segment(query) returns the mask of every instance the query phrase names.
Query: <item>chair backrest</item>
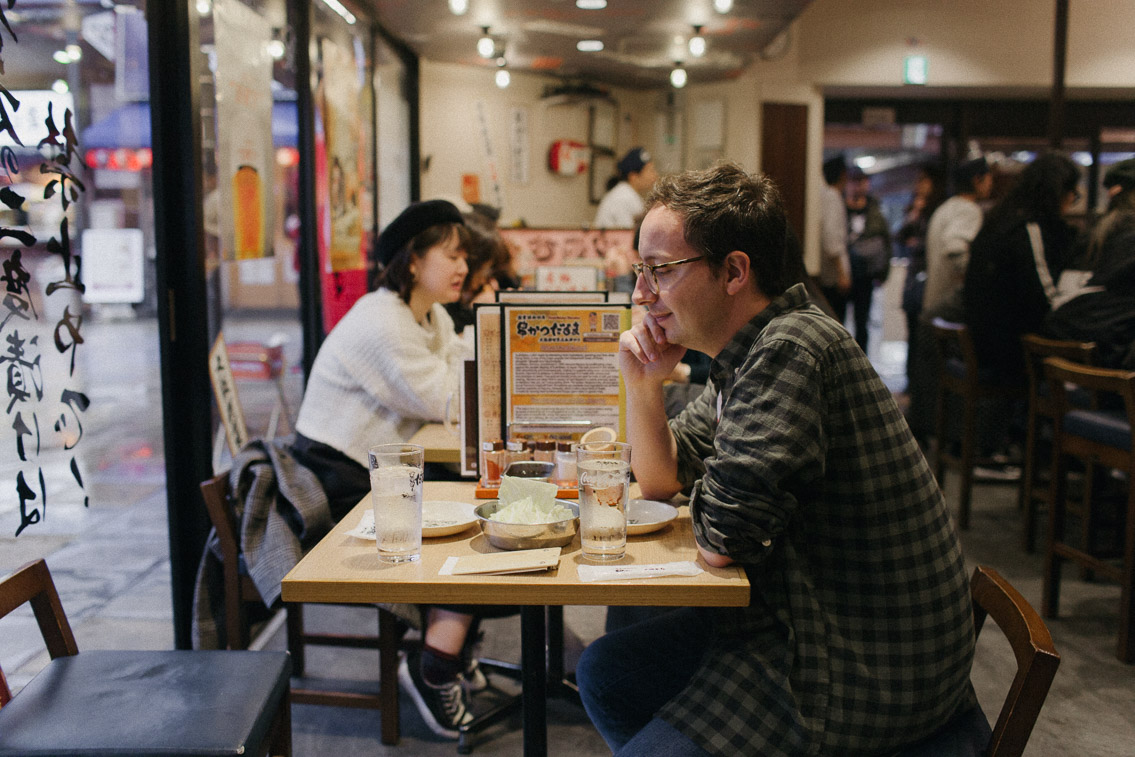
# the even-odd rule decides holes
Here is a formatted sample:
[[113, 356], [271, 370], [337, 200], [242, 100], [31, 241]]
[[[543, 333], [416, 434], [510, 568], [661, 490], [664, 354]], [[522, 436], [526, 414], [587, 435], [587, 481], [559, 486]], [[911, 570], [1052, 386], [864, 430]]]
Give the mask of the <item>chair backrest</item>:
[[235, 511], [231, 503], [229, 485], [229, 472], [225, 471], [201, 483], [200, 487], [210, 521], [216, 531], [222, 551], [222, 558], [226, 565], [231, 561], [235, 566], [240, 553], [239, 526]]
[[[950, 321], [940, 318], [933, 318], [932, 329], [937, 347], [938, 371], [942, 384], [956, 391], [965, 388], [976, 389], [978, 383], [977, 354], [967, 327], [964, 323]], [[950, 361], [960, 362], [963, 368], [963, 374], [959, 376], [956, 371], [949, 370]]]
[[[26, 603], [30, 603], [51, 659], [78, 654], [78, 650], [73, 634], [64, 612], [56, 589], [45, 561], [42, 558], [26, 564], [0, 581], [0, 619]], [[11, 700], [11, 691], [0, 668], [0, 708]]]
[[[1044, 359], [1045, 376], [1052, 388], [1058, 431], [1064, 414], [1075, 408], [1069, 400], [1067, 386], [1073, 385], [1090, 394], [1091, 407], [1107, 406], [1106, 395], [1118, 397], [1125, 409], [1130, 437], [1128, 450], [1135, 458], [1135, 371], [1129, 371], [1086, 366], [1057, 357]], [[1135, 461], [1118, 459], [1100, 459], [1103, 464], [1130, 470], [1135, 466]]]
[[1029, 381], [1031, 402], [1037, 403], [1040, 387], [1044, 385], [1044, 377], [1043, 360], [1048, 357], [1060, 357], [1072, 362], [1092, 366], [1096, 361], [1096, 342], [1085, 342], [1051, 339], [1035, 334], [1026, 334], [1021, 337], [1026, 361], [1026, 369]]
[[971, 592], [974, 608], [976, 631], [980, 633], [986, 617], [991, 617], [1008, 639], [1017, 661], [1017, 671], [993, 730], [987, 753], [988, 757], [1018, 757], [1022, 754], [1046, 697], [1060, 661], [1047, 627], [1037, 612], [1012, 585], [993, 569], [985, 566], [977, 566], [971, 580]]

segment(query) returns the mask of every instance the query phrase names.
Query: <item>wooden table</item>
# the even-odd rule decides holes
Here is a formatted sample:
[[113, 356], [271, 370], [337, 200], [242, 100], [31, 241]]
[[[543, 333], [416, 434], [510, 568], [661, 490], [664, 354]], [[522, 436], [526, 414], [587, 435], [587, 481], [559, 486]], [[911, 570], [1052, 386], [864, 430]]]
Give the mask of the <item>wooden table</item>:
[[[399, 565], [379, 564], [375, 544], [347, 535], [369, 505], [369, 498], [358, 505], [288, 573], [281, 583], [285, 602], [479, 604], [513, 604], [521, 606], [524, 754], [528, 757], [546, 754], [546, 606], [585, 605], [741, 606], [749, 603], [749, 583], [743, 571], [734, 565], [723, 569], [709, 567], [698, 556], [687, 506], [680, 507], [678, 519], [658, 532], [628, 538], [626, 557], [619, 564], [647, 564], [693, 560], [706, 571], [697, 576], [581, 583], [576, 568], [583, 563], [578, 534], [570, 546], [563, 548], [559, 568], [548, 572], [493, 576], [442, 576], [437, 572], [448, 557], [497, 551], [475, 526], [457, 535], [424, 540], [419, 562]], [[426, 482], [424, 498], [475, 502], [473, 482]]]
[[455, 427], [453, 432], [447, 431], [443, 423], [425, 423], [407, 442], [423, 446], [425, 462], [440, 463], [460, 463], [460, 446]]

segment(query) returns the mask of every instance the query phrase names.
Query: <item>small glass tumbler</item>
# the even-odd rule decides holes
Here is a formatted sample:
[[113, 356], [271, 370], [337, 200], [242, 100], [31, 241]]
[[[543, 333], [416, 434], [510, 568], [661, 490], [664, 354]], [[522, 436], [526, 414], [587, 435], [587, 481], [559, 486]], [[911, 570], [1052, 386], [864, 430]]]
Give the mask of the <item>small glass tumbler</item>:
[[368, 454], [377, 548], [380, 561], [394, 564], [417, 561], [421, 557], [424, 448], [419, 445], [397, 443], [380, 445], [370, 449]]
[[629, 496], [631, 445], [619, 442], [590, 442], [576, 445], [582, 554], [585, 559], [602, 562], [624, 558], [626, 543], [626, 509]]

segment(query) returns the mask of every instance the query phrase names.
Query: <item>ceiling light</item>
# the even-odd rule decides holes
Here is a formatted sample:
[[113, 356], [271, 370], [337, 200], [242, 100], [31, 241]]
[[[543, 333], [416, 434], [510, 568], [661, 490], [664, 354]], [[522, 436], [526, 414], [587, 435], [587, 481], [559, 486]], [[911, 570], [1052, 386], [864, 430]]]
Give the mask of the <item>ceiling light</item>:
[[688, 48], [691, 55], [696, 58], [701, 57], [706, 53], [706, 42], [701, 33], [702, 25], [694, 25], [694, 35], [688, 40]]
[[71, 62], [75, 62], [81, 59], [82, 55], [82, 50], [80, 45], [72, 43], [67, 45], [65, 48], [65, 52], [69, 58]]
[[468, 0], [449, 0], [448, 5], [451, 13], [458, 16], [463, 15], [467, 12], [469, 5]]
[[733, 6], [733, 0], [714, 0], [713, 4], [716, 11], [721, 14], [729, 13]]
[[51, 89], [58, 94], [64, 94], [69, 92], [69, 85], [62, 79], [56, 79], [51, 86]]
[[197, 0], [196, 4], [196, 8], [200, 16], [205, 16], [210, 14], [212, 10], [212, 5], [211, 0]]
[[596, 52], [604, 50], [604, 44], [601, 40], [593, 39], [579, 40], [576, 46], [578, 51], [583, 52]]
[[346, 8], [339, 0], [322, 0], [323, 3], [346, 21], [349, 25], [354, 25], [357, 20], [353, 13]]
[[583, 10], [598, 10], [606, 8], [607, 4], [607, 0], [576, 0], [576, 7]]
[[53, 53], [53, 59], [58, 63], [65, 65], [72, 62], [70, 57], [65, 50], [58, 50]]
[[477, 43], [477, 52], [483, 58], [490, 59], [498, 56], [494, 54], [496, 49], [496, 45], [494, 40], [489, 34], [489, 26], [482, 27], [483, 34]]
[[286, 47], [283, 41], [277, 39], [273, 39], [268, 42], [265, 49], [272, 59], [277, 60], [281, 60], [284, 56], [286, 52]]
[[507, 88], [509, 86], [511, 79], [509, 71], [505, 69], [496, 70], [495, 79], [496, 86], [501, 89]]
[[682, 67], [681, 62], [676, 62], [675, 67], [670, 74], [670, 81], [673, 87], [677, 89], [681, 89], [686, 85], [688, 77], [686, 70]]

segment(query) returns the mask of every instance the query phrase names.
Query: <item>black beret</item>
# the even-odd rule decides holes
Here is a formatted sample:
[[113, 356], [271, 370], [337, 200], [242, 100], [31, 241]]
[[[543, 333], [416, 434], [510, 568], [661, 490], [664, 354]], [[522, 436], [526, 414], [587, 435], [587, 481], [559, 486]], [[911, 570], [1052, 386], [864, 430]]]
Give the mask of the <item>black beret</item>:
[[1111, 166], [1105, 174], [1103, 184], [1105, 188], [1109, 188], [1113, 186], [1120, 186], [1124, 190], [1129, 190], [1135, 187], [1135, 157], [1118, 162]]
[[391, 259], [417, 235], [434, 226], [444, 224], [463, 224], [464, 220], [460, 211], [451, 202], [444, 200], [430, 200], [412, 204], [400, 213], [381, 233], [378, 239], [376, 253], [378, 262], [385, 267], [390, 263]]

